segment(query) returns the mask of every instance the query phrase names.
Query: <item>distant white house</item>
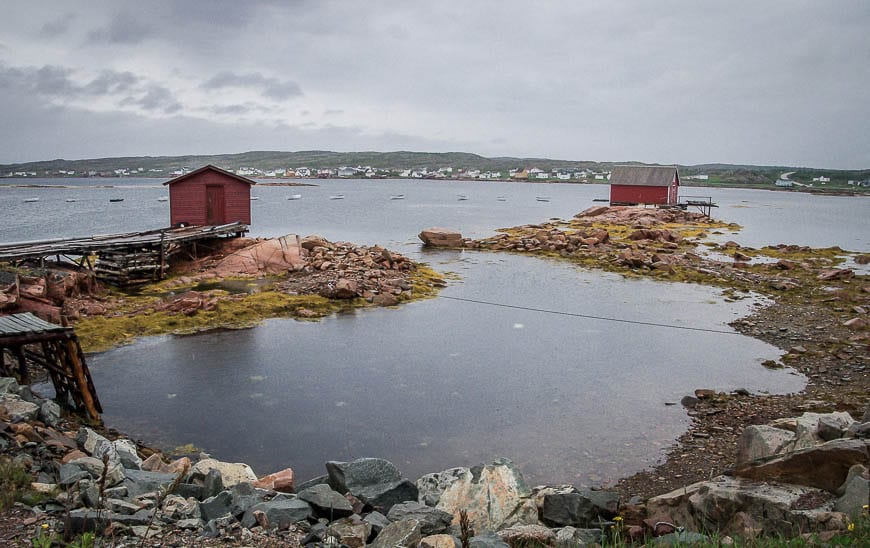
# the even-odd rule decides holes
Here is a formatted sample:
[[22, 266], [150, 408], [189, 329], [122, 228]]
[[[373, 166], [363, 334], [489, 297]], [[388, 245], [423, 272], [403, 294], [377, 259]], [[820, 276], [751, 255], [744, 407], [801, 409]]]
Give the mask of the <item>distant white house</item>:
[[298, 167], [295, 171], [297, 177], [309, 177], [311, 176], [311, 172], [310, 168], [304, 167]]
[[698, 180], [705, 181], [709, 180], [709, 175], [703, 174], [698, 174], [700, 175], [696, 175], [686, 176], [685, 179], [692, 180]]
[[571, 177], [570, 173], [565, 172], [561, 172], [557, 174], [557, 179], [562, 180], [569, 180]]
[[811, 180], [814, 182], [818, 182], [823, 183], [830, 182], [831, 180], [829, 177], [821, 176], [817, 177], [815, 177]]
[[789, 187], [793, 186], [793, 181], [786, 179], [778, 179], [775, 183], [776, 186], [781, 187]]
[[356, 169], [351, 167], [340, 167], [337, 172], [338, 177], [353, 177], [356, 173]]

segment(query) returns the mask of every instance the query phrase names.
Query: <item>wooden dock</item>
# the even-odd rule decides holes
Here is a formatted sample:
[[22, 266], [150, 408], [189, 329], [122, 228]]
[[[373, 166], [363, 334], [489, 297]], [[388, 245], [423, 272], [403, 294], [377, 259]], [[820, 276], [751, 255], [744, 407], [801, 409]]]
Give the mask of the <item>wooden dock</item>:
[[93, 236], [81, 238], [69, 238], [0, 244], [0, 262], [17, 263], [28, 260], [44, 260], [52, 257], [60, 263], [64, 260], [92, 270], [101, 279], [115, 285], [122, 286], [164, 279], [169, 257], [185, 250], [195, 256], [197, 241], [222, 237], [241, 236], [249, 229], [244, 223], [236, 222], [217, 226], [194, 226], [178, 228], [169, 228], [139, 232]]
[[712, 208], [718, 207], [718, 204], [712, 202], [712, 197], [700, 196], [681, 196], [678, 206], [687, 211], [690, 207], [695, 208], [701, 213], [707, 217], [710, 217], [712, 212]]
[[[101, 405], [77, 337], [73, 329], [41, 320], [29, 312], [4, 316], [0, 316], [0, 376], [14, 376], [21, 384], [31, 384], [30, 367], [40, 367], [46, 370], [53, 383], [58, 404], [79, 413], [85, 413], [95, 420], [100, 420]], [[7, 363], [7, 354], [13, 358], [13, 362]]]

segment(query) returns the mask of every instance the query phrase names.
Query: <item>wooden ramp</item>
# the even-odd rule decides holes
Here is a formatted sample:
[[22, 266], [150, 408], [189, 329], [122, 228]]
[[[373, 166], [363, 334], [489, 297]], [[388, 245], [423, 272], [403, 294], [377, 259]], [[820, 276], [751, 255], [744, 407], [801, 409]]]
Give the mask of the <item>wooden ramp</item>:
[[[30, 313], [0, 316], [0, 375], [16, 377], [21, 384], [29, 384], [31, 380], [29, 366], [41, 367], [47, 371], [52, 380], [58, 404], [79, 413], [85, 413], [95, 420], [100, 420], [101, 406], [83, 352], [73, 329], [44, 321]], [[13, 359], [7, 364], [7, 354]]]
[[223, 225], [171, 228], [120, 234], [102, 235], [80, 238], [70, 238], [0, 244], [0, 262], [16, 262], [54, 257], [60, 262], [61, 258], [94, 271], [98, 278], [117, 286], [148, 282], [164, 278], [168, 258], [181, 251], [192, 250], [195, 255], [197, 241], [244, 234], [248, 228], [244, 223], [235, 222]]

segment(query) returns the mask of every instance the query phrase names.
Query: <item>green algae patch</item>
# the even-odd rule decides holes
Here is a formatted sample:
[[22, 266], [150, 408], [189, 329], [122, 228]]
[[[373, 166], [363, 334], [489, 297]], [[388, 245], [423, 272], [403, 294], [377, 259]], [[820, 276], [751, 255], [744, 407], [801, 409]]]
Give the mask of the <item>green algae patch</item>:
[[170, 334], [181, 335], [217, 329], [241, 329], [253, 327], [265, 319], [277, 317], [296, 317], [307, 318], [322, 317], [347, 307], [346, 303], [338, 302], [316, 295], [292, 295], [276, 292], [263, 292], [250, 295], [219, 300], [213, 310], [199, 310], [192, 314], [187, 314], [163, 311], [146, 310], [136, 314], [122, 314], [92, 317], [79, 321], [75, 327], [84, 351], [89, 352], [103, 351], [122, 344], [128, 344], [138, 337]]
[[410, 275], [411, 290], [409, 295], [404, 295], [399, 298], [400, 302], [407, 302], [436, 297], [440, 289], [446, 286], [445, 275], [440, 273], [429, 267], [424, 265], [418, 265], [417, 269]]

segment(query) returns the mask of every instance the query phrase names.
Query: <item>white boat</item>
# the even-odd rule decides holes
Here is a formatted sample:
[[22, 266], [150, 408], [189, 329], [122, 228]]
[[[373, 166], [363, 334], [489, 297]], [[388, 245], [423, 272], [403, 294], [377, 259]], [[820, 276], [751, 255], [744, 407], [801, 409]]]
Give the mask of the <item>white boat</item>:
[[257, 196], [251, 196], [250, 200], [259, 200], [259, 197]]
[[293, 194], [288, 197], [288, 200], [298, 200], [302, 198], [302, 195], [300, 194]]
[[165, 197], [159, 197], [157, 200], [160, 202], [165, 202], [169, 200], [169, 198], [164, 196]]
[[329, 198], [332, 200], [344, 199], [346, 195], [342, 194], [337, 194], [335, 195], [331, 195]]
[[545, 196], [537, 196], [536, 199], [537, 201], [544, 202], [549, 202], [550, 200], [550, 198]]
[[78, 201], [74, 198], [68, 198], [64, 200], [66, 201], [64, 202], [70, 203]]
[[505, 201], [507, 200], [505, 196], [498, 196], [497, 199], [497, 201]]
[[405, 198], [405, 195], [403, 194], [399, 194], [395, 195], [391, 195], [390, 198], [392, 200], [401, 200]]
[[37, 202], [41, 199], [37, 198], [27, 198], [23, 200], [26, 203], [30, 203]]
[[459, 201], [461, 201], [468, 200], [468, 199], [467, 195], [461, 194], [460, 193], [457, 197]]

